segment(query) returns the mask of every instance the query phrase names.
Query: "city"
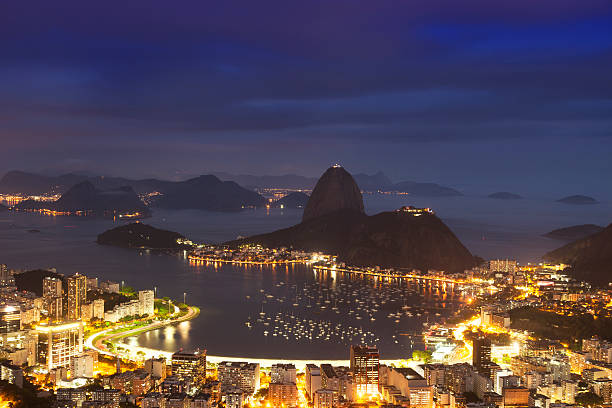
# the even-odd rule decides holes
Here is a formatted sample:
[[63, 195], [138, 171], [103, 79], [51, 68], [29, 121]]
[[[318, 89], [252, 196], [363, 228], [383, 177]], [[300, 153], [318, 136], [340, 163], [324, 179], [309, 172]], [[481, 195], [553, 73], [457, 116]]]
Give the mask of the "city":
[[1, 379], [16, 386], [37, 390], [37, 395], [54, 395], [55, 407], [116, 407], [125, 402], [144, 407], [287, 406], [341, 407], [364, 406], [472, 407], [496, 405], [503, 407], [528, 407], [572, 406], [587, 400], [606, 405], [612, 401], [612, 343], [584, 333], [564, 332], [548, 337], [547, 317], [537, 318], [528, 309], [559, 316], [566, 321], [572, 316], [590, 315], [594, 319], [611, 319], [612, 291], [595, 288], [562, 274], [563, 265], [519, 265], [515, 260], [499, 259], [450, 278], [437, 271], [417, 276], [387, 276], [386, 279], [442, 280], [445, 285], [467, 285], [471, 294], [464, 309], [445, 322], [424, 327], [422, 335], [427, 348], [400, 360], [385, 360], [374, 344], [354, 344], [346, 353], [329, 362], [270, 360], [238, 361], [207, 354], [207, 350], [165, 352], [132, 348], [120, 342], [120, 338], [197, 317], [196, 308], [177, 301], [155, 298], [154, 290], [135, 290], [122, 284], [97, 279], [79, 273], [65, 277], [50, 271], [40, 274], [42, 293], [18, 291], [15, 282], [23, 272], [10, 270], [6, 265], [0, 265], [3, 305], [0, 314], [2, 341], [0, 352], [3, 359]]
[[430, 1], [288, 0], [160, 1], [6, 0], [0, 6], [0, 408], [612, 408], [612, 0], [444, 0]]

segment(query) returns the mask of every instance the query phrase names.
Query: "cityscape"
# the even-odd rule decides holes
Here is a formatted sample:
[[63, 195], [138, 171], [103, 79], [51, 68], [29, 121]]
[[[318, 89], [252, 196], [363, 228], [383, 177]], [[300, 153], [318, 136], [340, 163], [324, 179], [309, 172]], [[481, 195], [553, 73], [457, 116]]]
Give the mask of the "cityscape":
[[612, 0], [395, 1], [288, 0], [160, 1], [4, 1], [0, 8], [0, 408], [612, 408]]

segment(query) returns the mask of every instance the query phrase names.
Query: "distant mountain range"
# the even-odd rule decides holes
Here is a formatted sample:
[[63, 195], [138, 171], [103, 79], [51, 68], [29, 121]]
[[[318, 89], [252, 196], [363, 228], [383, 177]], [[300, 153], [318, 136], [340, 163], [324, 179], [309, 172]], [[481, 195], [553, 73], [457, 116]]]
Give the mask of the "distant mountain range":
[[[352, 175], [360, 190], [368, 192], [385, 191], [394, 191], [412, 194], [419, 196], [433, 196], [437, 197], [448, 196], [460, 196], [464, 194], [452, 188], [433, 183], [427, 183], [408, 181], [393, 183], [383, 172], [379, 172], [372, 175], [363, 174], [363, 173]], [[221, 179], [234, 181], [241, 185], [246, 186], [253, 189], [258, 188], [280, 188], [312, 190], [318, 179], [295, 175], [269, 176], [235, 175], [228, 173], [213, 173]]]
[[424, 270], [433, 269], [444, 270], [448, 272], [461, 271], [474, 265], [475, 259], [443, 222], [435, 215], [425, 212], [421, 213], [417, 216], [407, 211], [394, 211], [368, 216], [364, 213], [362, 196], [353, 177], [341, 167], [332, 167], [323, 174], [316, 185], [304, 211], [303, 222], [292, 227], [235, 241], [229, 242], [230, 247], [248, 243], [255, 243], [270, 247], [291, 247], [302, 250], [323, 252], [337, 255], [339, 259], [352, 265], [413, 268]]
[[582, 239], [577, 240], [545, 254], [543, 258], [548, 261], [564, 263], [570, 265], [570, 273], [579, 279], [601, 286], [607, 286], [612, 280], [611, 266], [612, 264], [612, 223], [601, 231]]
[[[266, 203], [265, 198], [255, 192], [246, 189], [231, 181], [222, 181], [212, 175], [204, 175], [180, 182], [166, 181], [154, 179], [134, 180], [123, 178], [98, 176], [94, 177], [70, 174], [56, 177], [50, 177], [17, 171], [13, 171], [6, 174], [0, 181], [0, 193], [18, 193], [32, 195], [38, 195], [51, 192], [60, 194], [68, 192], [71, 188], [80, 183], [84, 183], [92, 189], [108, 192], [129, 188], [139, 195], [149, 195], [153, 193], [157, 193], [149, 199], [150, 205], [170, 209], [199, 209], [215, 211], [237, 211], [243, 208], [261, 206]], [[24, 206], [34, 207], [33, 202], [27, 202]], [[84, 194], [81, 199], [86, 199]], [[88, 193], [83, 190], [83, 194]]]

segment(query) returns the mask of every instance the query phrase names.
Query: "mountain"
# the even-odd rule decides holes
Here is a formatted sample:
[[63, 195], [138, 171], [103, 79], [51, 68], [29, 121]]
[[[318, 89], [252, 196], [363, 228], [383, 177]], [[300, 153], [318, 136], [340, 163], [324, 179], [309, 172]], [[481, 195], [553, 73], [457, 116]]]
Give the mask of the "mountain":
[[582, 225], [578, 225], [564, 228], [556, 229], [543, 235], [546, 237], [560, 240], [573, 241], [584, 238], [602, 231], [604, 228], [600, 226], [592, 224], [586, 224]]
[[557, 200], [557, 202], [568, 204], [579, 205], [597, 204], [598, 202], [597, 200], [591, 197], [582, 195], [574, 195], [566, 197]]
[[582, 280], [588, 281], [596, 285], [607, 286], [609, 282], [612, 282], [612, 223], [601, 231], [585, 238], [573, 242], [545, 254], [543, 258], [548, 261], [564, 263], [570, 265], [570, 273], [574, 276]]
[[517, 194], [508, 192], [498, 192], [488, 195], [488, 198], [498, 199], [505, 200], [511, 200], [522, 199], [523, 197]]
[[278, 200], [277, 200], [272, 203], [272, 207], [278, 208], [282, 206], [284, 208], [301, 209], [305, 208], [307, 203], [309, 199], [308, 195], [302, 192], [292, 192]]
[[149, 215], [149, 210], [136, 194], [131, 187], [121, 187], [117, 189], [109, 190], [100, 190], [95, 188], [91, 182], [84, 181], [72, 187], [67, 191], [55, 202], [44, 202], [29, 200], [23, 201], [16, 206], [17, 210], [44, 209], [66, 212], [70, 212], [83, 211], [92, 212], [97, 215], [109, 215], [116, 212], [121, 213], [139, 213], [144, 216]]
[[379, 190], [386, 191], [392, 186], [392, 182], [383, 172], [378, 172], [372, 175], [363, 174], [363, 173], [352, 175], [359, 187], [363, 191], [374, 192]]
[[392, 185], [390, 188], [393, 191], [408, 193], [416, 196], [439, 197], [462, 196], [463, 194], [457, 190], [434, 183], [422, 183], [410, 181], [404, 181]]
[[360, 213], [364, 213], [364, 208], [362, 196], [359, 188], [352, 176], [342, 167], [336, 165], [329, 168], [319, 179], [309, 199], [304, 212], [302, 220], [305, 221], [330, 213], [343, 209], [354, 210]]
[[434, 269], [451, 272], [460, 271], [473, 266], [475, 262], [474, 258], [444, 223], [432, 213], [426, 212], [417, 213], [401, 210], [381, 213], [368, 217], [363, 211], [363, 204], [361, 194], [354, 180], [343, 168], [333, 167], [325, 172], [318, 182], [308, 203], [303, 221], [295, 226], [269, 233], [229, 242], [230, 247], [247, 243], [258, 244], [269, 247], [289, 247], [309, 251], [318, 251], [337, 255], [338, 259], [352, 265], [412, 268], [423, 270]]
[[210, 175], [204, 175], [192, 179], [181, 182], [174, 182], [166, 185], [160, 198], [155, 201], [154, 205], [161, 208], [172, 209], [198, 209], [214, 211], [237, 211], [247, 207], [256, 207], [265, 205], [266, 201], [262, 196], [255, 192], [246, 189], [231, 181], [221, 181], [216, 176]]
[[68, 174], [56, 177], [49, 177], [41, 175], [19, 171], [10, 171], [3, 176], [0, 180], [0, 193], [16, 193], [28, 195], [39, 195], [47, 193], [63, 193], [74, 185], [87, 179], [86, 176], [72, 174]]
[[276, 176], [266, 175], [262, 176], [246, 175], [237, 175], [221, 172], [212, 173], [222, 180], [233, 181], [243, 186], [248, 186], [254, 188], [276, 188], [299, 189], [312, 189], [318, 179], [302, 176], [292, 174]]
[[97, 243], [103, 245], [109, 245], [127, 248], [173, 249], [183, 249], [189, 247], [181, 242], [185, 237], [175, 232], [160, 229], [141, 223], [131, 223], [131, 224], [120, 226], [106, 231], [97, 237]]

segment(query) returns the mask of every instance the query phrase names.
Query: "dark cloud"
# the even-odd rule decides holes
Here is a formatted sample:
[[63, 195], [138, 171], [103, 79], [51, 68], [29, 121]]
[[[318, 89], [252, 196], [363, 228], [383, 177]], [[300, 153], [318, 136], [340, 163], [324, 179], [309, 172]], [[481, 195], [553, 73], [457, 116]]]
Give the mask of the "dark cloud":
[[[109, 162], [107, 171], [160, 172], [182, 166], [196, 172], [206, 168], [260, 172], [281, 169], [313, 174], [332, 159], [358, 163], [367, 171], [387, 169], [401, 175], [401, 164], [390, 164], [386, 154], [402, 163], [396, 146], [421, 148], [424, 153], [449, 152], [445, 161], [435, 161], [437, 179], [470, 174], [477, 166], [458, 173], [455, 168], [466, 163], [458, 157], [498, 144], [513, 149], [539, 149], [563, 139], [558, 157], [574, 158], [574, 143], [597, 150], [597, 155], [612, 148], [612, 5], [608, 0], [574, 1], [555, 0], [496, 2], [480, 0], [424, 2], [370, 1], [184, 1], [178, 2], [136, 0], [127, 2], [4, 2], [0, 7], [0, 134], [7, 157], [1, 157], [0, 168], [23, 167], [25, 157], [35, 157], [50, 166], [54, 160], [71, 163]], [[124, 158], [132, 151], [158, 157], [159, 169], [151, 168], [152, 160], [132, 161]], [[582, 178], [595, 169], [588, 156]], [[241, 159], [239, 163], [219, 159], [223, 154]], [[326, 151], [313, 161], [317, 149]], [[550, 164], [542, 165], [542, 172], [550, 171]], [[406, 172], [420, 168], [406, 164]], [[428, 162], [419, 157], [421, 169]], [[204, 165], [197, 156], [209, 159]]]

